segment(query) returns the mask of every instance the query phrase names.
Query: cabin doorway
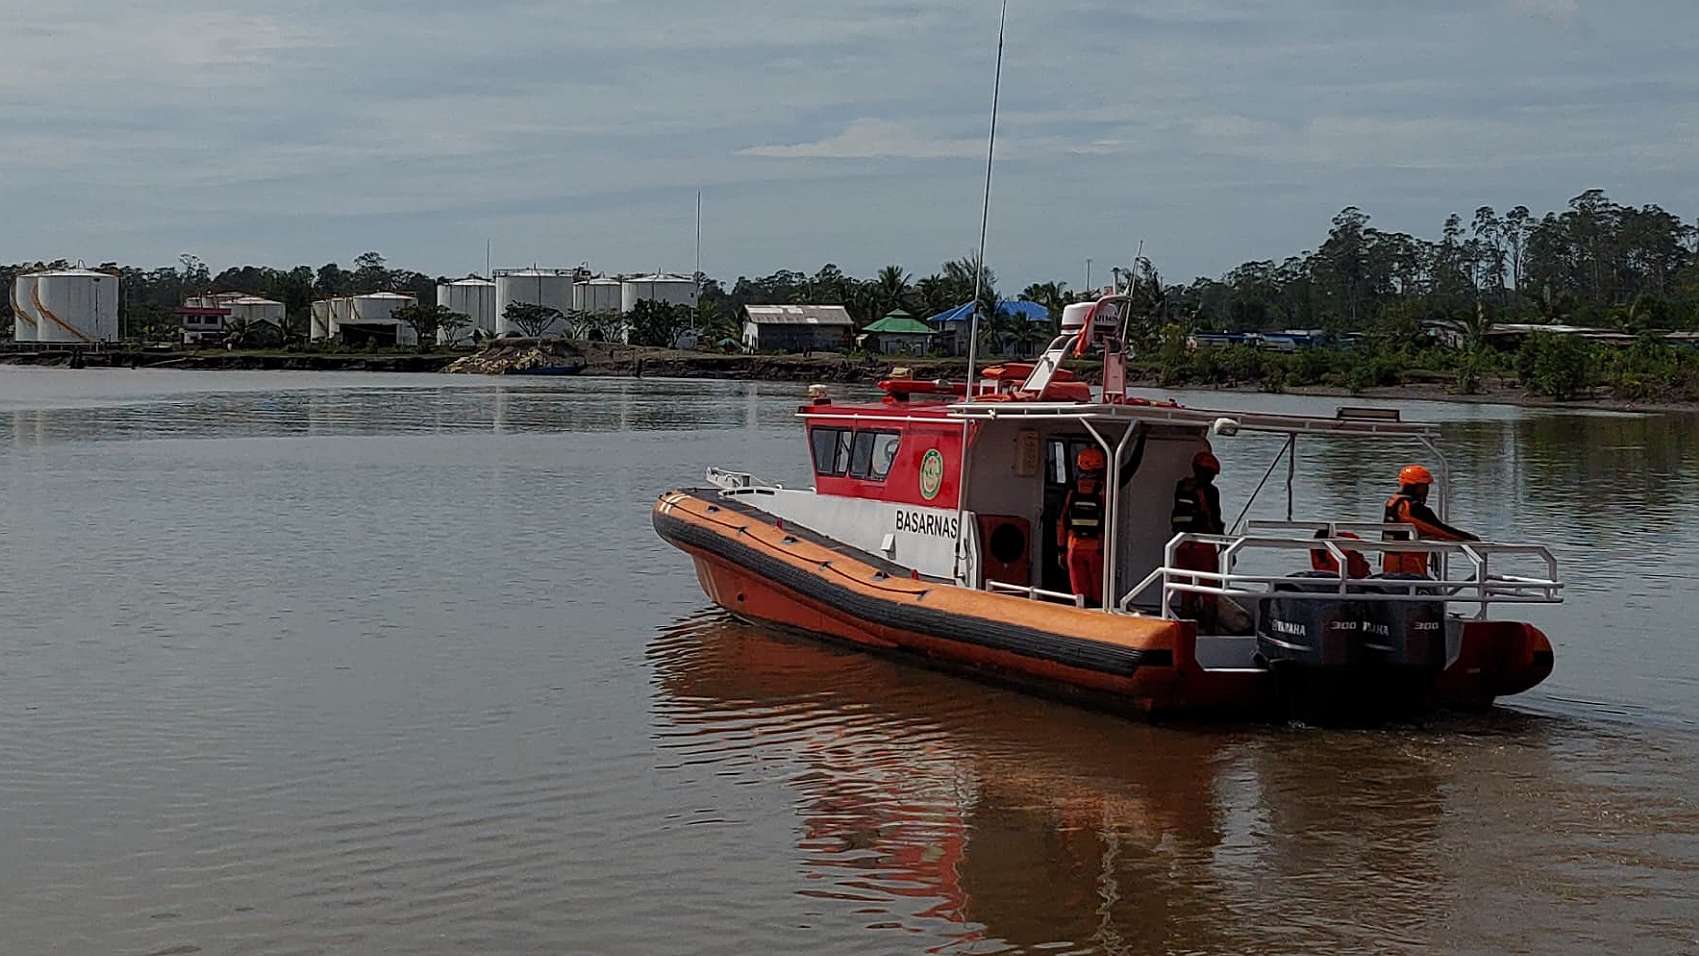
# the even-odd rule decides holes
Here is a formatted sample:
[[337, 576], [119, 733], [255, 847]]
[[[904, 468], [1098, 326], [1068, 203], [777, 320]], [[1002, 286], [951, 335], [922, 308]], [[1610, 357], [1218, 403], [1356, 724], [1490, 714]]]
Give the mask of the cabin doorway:
[[1100, 447], [1089, 435], [1054, 435], [1045, 441], [1045, 461], [1041, 528], [1036, 533], [1040, 534], [1042, 565], [1039, 586], [1046, 590], [1071, 594], [1072, 588], [1065, 562], [1065, 549], [1058, 541], [1058, 531], [1067, 497], [1075, 476], [1075, 462], [1080, 451], [1089, 447]]

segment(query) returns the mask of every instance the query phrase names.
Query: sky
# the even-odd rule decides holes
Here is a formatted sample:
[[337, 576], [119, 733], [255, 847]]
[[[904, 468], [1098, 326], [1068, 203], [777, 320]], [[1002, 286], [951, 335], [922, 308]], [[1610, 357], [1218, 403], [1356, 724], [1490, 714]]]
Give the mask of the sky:
[[[703, 270], [723, 279], [832, 264], [862, 276], [894, 262], [921, 276], [978, 243], [998, 0], [268, 0], [57, 0], [52, 5], [0, 0], [0, 261], [64, 258], [159, 266], [192, 252], [211, 266], [325, 264], [377, 249], [394, 265], [447, 276], [483, 270], [488, 239], [497, 266], [588, 264], [603, 271], [693, 269], [696, 193], [703, 194]], [[1082, 286], [1088, 256], [1100, 277], [1140, 246], [1169, 280], [1219, 275], [1246, 259], [1281, 258], [1315, 248], [1339, 209], [1357, 204], [1381, 227], [1435, 237], [1447, 213], [1525, 204], [1539, 214], [1594, 186], [1627, 204], [1656, 203], [1693, 222], [1699, 200], [1699, 3], [1670, 0], [1011, 0], [987, 254], [1004, 287], [1051, 279]]]

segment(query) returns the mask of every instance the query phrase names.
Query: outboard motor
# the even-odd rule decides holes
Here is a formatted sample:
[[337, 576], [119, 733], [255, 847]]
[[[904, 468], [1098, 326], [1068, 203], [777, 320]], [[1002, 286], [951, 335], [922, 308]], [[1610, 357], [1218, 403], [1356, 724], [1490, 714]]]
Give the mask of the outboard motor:
[[[1362, 656], [1360, 632], [1366, 612], [1362, 602], [1347, 599], [1329, 600], [1272, 597], [1262, 599], [1257, 634], [1258, 653], [1272, 668], [1346, 668], [1358, 663]], [[1339, 579], [1336, 573], [1309, 571], [1291, 575], [1289, 579], [1273, 585], [1273, 592], [1336, 593]]]
[[[1442, 599], [1429, 602], [1396, 602], [1382, 601], [1364, 602], [1366, 612], [1363, 624], [1363, 646], [1369, 661], [1384, 667], [1436, 672], [1444, 669], [1448, 659], [1445, 604]], [[1380, 577], [1387, 582], [1419, 581], [1432, 583], [1431, 579], [1421, 575], [1393, 574]], [[1375, 588], [1372, 584], [1363, 590], [1384, 593], [1406, 593], [1407, 587]], [[1438, 590], [1430, 587], [1417, 589], [1417, 593]]]
[[[1336, 594], [1339, 580], [1337, 572], [1303, 572], [1273, 585], [1274, 595], [1262, 600], [1256, 647], [1289, 711], [1306, 719], [1326, 720], [1369, 713], [1397, 712], [1420, 702], [1447, 659], [1445, 601], [1392, 602], [1340, 597], [1282, 598], [1280, 592], [1306, 592], [1313, 595]], [[1386, 585], [1350, 584], [1349, 596], [1392, 590], [1393, 578]]]

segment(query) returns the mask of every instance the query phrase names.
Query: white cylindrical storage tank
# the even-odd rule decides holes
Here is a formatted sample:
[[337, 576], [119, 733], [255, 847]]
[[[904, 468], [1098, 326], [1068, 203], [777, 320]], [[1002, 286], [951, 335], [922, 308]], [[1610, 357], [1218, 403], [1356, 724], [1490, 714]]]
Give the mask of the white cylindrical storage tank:
[[79, 269], [37, 273], [31, 299], [37, 324], [37, 341], [70, 344], [86, 344], [117, 341], [119, 279], [112, 275]]
[[659, 273], [650, 275], [629, 277], [622, 281], [621, 310], [625, 314], [633, 311], [639, 301], [649, 300], [676, 305], [694, 305], [696, 296], [696, 284], [692, 278], [672, 274]]
[[283, 328], [286, 311], [285, 303], [254, 296], [243, 296], [225, 300], [224, 307], [231, 311], [227, 320], [269, 323], [279, 328]]
[[38, 318], [35, 312], [32, 300], [36, 282], [34, 274], [19, 274], [14, 278], [10, 294], [10, 302], [13, 314], [14, 340], [20, 343], [38, 341]]
[[411, 327], [394, 319], [394, 312], [401, 308], [417, 304], [417, 300], [414, 296], [385, 292], [380, 292], [351, 297], [348, 301], [348, 318], [341, 320], [343, 325], [387, 327], [393, 329], [396, 345], [417, 345], [417, 332]]
[[578, 282], [574, 288], [574, 303], [577, 310], [588, 313], [616, 313], [621, 311], [622, 301], [622, 284], [618, 279], [599, 278]]
[[[495, 335], [497, 322], [497, 284], [487, 280], [468, 278], [437, 285], [437, 304], [454, 312], [465, 315], [471, 319], [471, 324], [459, 330], [453, 339], [454, 344], [472, 341], [475, 331], [481, 331], [487, 335]], [[451, 344], [447, 332], [438, 331], [438, 344]]]
[[309, 336], [311, 340], [318, 341], [329, 338], [331, 334], [331, 320], [332, 300], [320, 300], [312, 302], [310, 309], [310, 327]]
[[[518, 303], [537, 305], [557, 310], [564, 316], [573, 309], [573, 291], [575, 270], [528, 269], [497, 272], [496, 277], [496, 334], [525, 334], [506, 319], [506, 311], [511, 304]], [[564, 331], [563, 322], [557, 322], [543, 331], [542, 335], [561, 335]]]

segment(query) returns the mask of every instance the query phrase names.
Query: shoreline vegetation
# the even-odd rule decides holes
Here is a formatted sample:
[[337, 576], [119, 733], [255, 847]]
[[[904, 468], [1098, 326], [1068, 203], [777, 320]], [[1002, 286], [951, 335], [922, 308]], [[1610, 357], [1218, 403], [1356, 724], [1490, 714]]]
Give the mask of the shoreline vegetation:
[[[502, 341], [484, 349], [420, 352], [412, 350], [318, 351], [277, 349], [115, 350], [83, 353], [80, 367], [189, 370], [344, 371], [526, 375], [545, 363], [569, 367], [571, 374], [587, 377], [626, 377], [873, 386], [901, 368], [918, 380], [963, 378], [965, 359], [837, 354], [777, 355], [708, 352], [590, 342]], [[1515, 366], [1538, 366], [1539, 356], [1508, 355], [1505, 369], [1480, 373], [1468, 391], [1459, 387], [1457, 369], [1410, 367], [1349, 349], [1314, 349], [1297, 353], [1267, 353], [1241, 346], [1187, 350], [1182, 366], [1158, 356], [1129, 362], [1129, 386], [1138, 389], [1171, 389], [1413, 401], [1433, 401], [1645, 412], [1699, 411], [1699, 400], [1677, 392], [1650, 393], [1595, 383], [1559, 398], [1523, 383]], [[75, 352], [45, 351], [0, 353], [0, 365], [72, 368]], [[1096, 383], [1101, 365], [1091, 361], [1070, 361], [1067, 367], [1083, 379]]]
[[[1147, 257], [1107, 270], [1132, 303], [1128, 343], [1133, 384], [1164, 387], [1559, 403], [1635, 408], [1699, 407], [1699, 228], [1656, 205], [1624, 206], [1591, 188], [1543, 217], [1518, 204], [1502, 214], [1490, 206], [1446, 217], [1437, 240], [1381, 229], [1355, 205], [1340, 211], [1315, 249], [1285, 259], [1247, 262], [1218, 277], [1167, 283]], [[1064, 281], [1037, 282], [1006, 298], [1040, 305], [1051, 321], [1033, 321], [1006, 307], [992, 271], [967, 256], [921, 278], [894, 264], [864, 280], [828, 263], [812, 275], [786, 270], [729, 284], [699, 274], [694, 306], [641, 301], [628, 314], [570, 312], [511, 302], [502, 322], [533, 336], [559, 330], [574, 367], [553, 367], [565, 354], [526, 357], [536, 374], [641, 375], [791, 381], [875, 381], [895, 366], [909, 366], [917, 377], [961, 376], [962, 360], [861, 355], [735, 355], [747, 305], [841, 305], [860, 330], [898, 309], [923, 318], [960, 309], [979, 290], [981, 355], [1033, 355], [1056, 333], [1064, 306], [1102, 293], [1070, 290]], [[411, 352], [339, 341], [307, 342], [308, 314], [317, 299], [370, 292], [411, 293], [419, 304], [395, 313], [425, 343], [466, 328], [468, 317], [431, 303], [443, 278], [389, 266], [382, 255], [368, 251], [353, 266], [233, 267], [215, 275], [192, 254], [175, 266], [149, 270], [105, 262], [96, 269], [121, 277], [120, 335], [129, 345], [70, 361], [155, 367], [441, 371], [467, 353], [425, 346]], [[218, 290], [265, 295], [286, 307], [282, 323], [231, 323], [217, 348], [189, 352], [162, 343], [182, 341], [179, 303]], [[501, 373], [523, 346], [497, 338], [470, 371]], [[1289, 329], [1312, 346], [1283, 351], [1246, 344]], [[51, 364], [62, 360], [26, 351], [0, 354], [0, 362]], [[931, 345], [960, 354], [965, 336], [942, 329]], [[0, 284], [33, 269], [65, 263], [0, 265]], [[675, 351], [686, 329], [715, 351]], [[9, 295], [0, 302], [0, 338], [12, 325]]]

